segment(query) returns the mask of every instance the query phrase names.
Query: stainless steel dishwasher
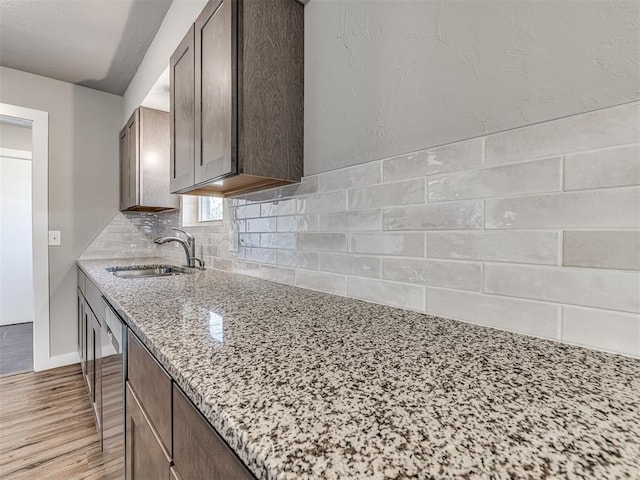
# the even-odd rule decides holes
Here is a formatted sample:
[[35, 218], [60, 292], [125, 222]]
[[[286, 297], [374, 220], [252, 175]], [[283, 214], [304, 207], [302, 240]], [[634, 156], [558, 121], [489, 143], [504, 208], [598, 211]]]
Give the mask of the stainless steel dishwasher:
[[101, 363], [102, 375], [102, 425], [103, 455], [105, 464], [110, 466], [107, 476], [109, 480], [121, 479], [125, 478], [125, 393], [126, 349], [127, 327], [110, 303], [103, 296], [103, 301], [105, 305], [105, 320], [103, 324], [102, 341], [102, 359]]

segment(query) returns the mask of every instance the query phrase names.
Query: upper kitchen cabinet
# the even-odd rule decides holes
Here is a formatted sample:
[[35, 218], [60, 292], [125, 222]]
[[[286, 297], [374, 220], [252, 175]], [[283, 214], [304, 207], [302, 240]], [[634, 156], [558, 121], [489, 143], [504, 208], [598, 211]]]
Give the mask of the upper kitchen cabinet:
[[200, 195], [227, 196], [301, 181], [303, 171], [304, 15], [304, 6], [296, 0], [210, 0], [170, 59], [171, 89], [171, 192]]
[[125, 126], [120, 133], [120, 170], [121, 174], [120, 191], [120, 211], [157, 211], [170, 210], [179, 208], [179, 196], [170, 194], [169, 175], [169, 154], [170, 144], [169, 113], [143, 107], [139, 107], [134, 112]]

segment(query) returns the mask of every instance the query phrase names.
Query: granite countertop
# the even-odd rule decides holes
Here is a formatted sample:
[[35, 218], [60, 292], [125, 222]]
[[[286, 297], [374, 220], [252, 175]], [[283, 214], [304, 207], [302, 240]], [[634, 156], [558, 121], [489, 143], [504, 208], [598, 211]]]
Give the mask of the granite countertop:
[[106, 266], [163, 262], [159, 259], [78, 261], [80, 265], [215, 428], [259, 479], [443, 479], [640, 478], [640, 361], [497, 330], [213, 270], [168, 278], [120, 279], [105, 270]]

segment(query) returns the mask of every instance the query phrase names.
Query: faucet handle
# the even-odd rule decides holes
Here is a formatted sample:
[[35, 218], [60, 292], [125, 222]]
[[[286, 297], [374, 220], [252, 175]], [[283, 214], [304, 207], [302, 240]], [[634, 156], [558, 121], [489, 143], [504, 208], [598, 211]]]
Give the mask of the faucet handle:
[[194, 238], [193, 235], [188, 232], [181, 229], [172, 227], [171, 229], [175, 231], [177, 231], [184, 234], [189, 242], [192, 242]]

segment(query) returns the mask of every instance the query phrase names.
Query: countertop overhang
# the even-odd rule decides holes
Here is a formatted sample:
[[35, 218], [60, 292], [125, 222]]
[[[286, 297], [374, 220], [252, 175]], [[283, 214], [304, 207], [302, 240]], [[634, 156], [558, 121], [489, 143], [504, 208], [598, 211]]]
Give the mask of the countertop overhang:
[[596, 351], [215, 270], [171, 277], [122, 280], [104, 269], [111, 266], [167, 262], [162, 259], [78, 260], [78, 264], [226, 441], [259, 479], [307, 479], [572, 478], [640, 478], [640, 360]]

